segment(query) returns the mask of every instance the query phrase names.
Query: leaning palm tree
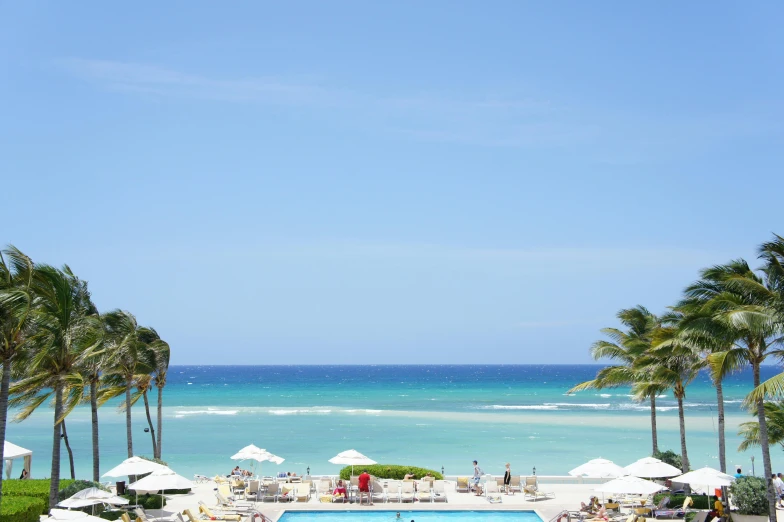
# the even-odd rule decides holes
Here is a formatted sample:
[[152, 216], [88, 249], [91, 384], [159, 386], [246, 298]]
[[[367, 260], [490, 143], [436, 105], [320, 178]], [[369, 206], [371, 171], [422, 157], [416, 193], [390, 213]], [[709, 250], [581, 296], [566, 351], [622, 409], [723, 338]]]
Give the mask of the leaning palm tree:
[[154, 383], [157, 389], [157, 453], [156, 458], [162, 459], [162, 424], [163, 388], [165, 387], [170, 357], [170, 347], [165, 341], [159, 340], [153, 347], [154, 352], [155, 364]]
[[17, 417], [22, 418], [28, 416], [39, 406], [51, 398], [54, 403], [54, 412], [50, 493], [50, 505], [56, 505], [58, 498], [60, 471], [60, 453], [62, 422], [68, 412], [64, 407], [64, 395], [69, 389], [69, 383], [78, 373], [78, 355], [98, 345], [100, 327], [95, 316], [90, 314], [89, 295], [85, 294], [86, 286], [73, 274], [67, 265], [62, 270], [46, 265], [35, 265], [32, 286], [35, 302], [31, 317], [36, 331], [24, 342], [24, 375], [10, 388], [11, 404], [17, 403], [23, 407]]
[[[682, 345], [690, 347], [701, 359], [701, 366], [708, 367], [710, 354], [727, 351], [733, 345], [732, 332], [727, 329], [724, 323], [715, 319], [714, 298], [723, 292], [721, 281], [716, 280], [712, 268], [701, 271], [701, 279], [684, 289], [685, 298], [674, 308], [684, 314], [680, 325], [679, 340]], [[724, 409], [723, 380], [732, 368], [728, 365], [724, 374], [709, 373], [716, 391], [717, 403], [718, 444], [720, 469], [726, 473], [725, 408]]]
[[649, 399], [651, 410], [652, 454], [659, 452], [656, 422], [656, 397], [664, 388], [656, 383], [648, 382], [645, 373], [637, 370], [635, 363], [638, 358], [645, 354], [651, 345], [652, 334], [658, 326], [660, 320], [644, 307], [639, 305], [633, 308], [620, 310], [617, 315], [622, 324], [627, 327], [627, 332], [614, 328], [606, 328], [601, 331], [613, 341], [600, 340], [594, 343], [590, 351], [595, 360], [605, 359], [617, 360], [620, 364], [606, 367], [599, 371], [595, 379], [581, 383], [569, 390], [568, 394], [588, 389], [599, 389], [632, 385], [643, 382], [647, 383], [639, 387], [636, 395], [639, 400]]
[[[0, 361], [2, 365], [2, 378], [0, 382], [0, 462], [4, 462], [3, 458], [12, 367], [27, 335], [31, 333], [31, 312], [33, 305], [32, 285], [33, 263], [31, 259], [13, 246], [9, 246], [4, 252], [0, 252]], [[2, 473], [0, 473], [0, 504], [2, 501]]]
[[690, 347], [683, 344], [679, 338], [680, 324], [683, 319], [682, 313], [674, 311], [662, 316], [662, 325], [657, 328], [653, 334], [653, 345], [647, 352], [635, 361], [637, 369], [648, 376], [648, 381], [636, 385], [638, 389], [632, 388], [638, 393], [651, 385], [657, 385], [672, 390], [678, 404], [681, 451], [682, 469], [684, 473], [689, 472], [689, 463], [686, 442], [685, 418], [683, 401], [686, 395], [686, 387], [697, 375], [701, 366], [701, 360]]
[[127, 453], [129, 458], [133, 456], [132, 419], [131, 417], [132, 393], [136, 375], [153, 372], [154, 364], [151, 360], [143, 338], [148, 330], [139, 326], [134, 316], [127, 311], [116, 310], [103, 315], [103, 320], [107, 337], [107, 351], [110, 355], [107, 373], [107, 382], [112, 382], [102, 393], [98, 403], [102, 404], [111, 398], [124, 394], [125, 398], [124, 405], [126, 421]]
[[[708, 359], [713, 376], [723, 376], [740, 367], [751, 366], [755, 391], [760, 387], [760, 367], [768, 357], [783, 358], [784, 352], [775, 348], [779, 342], [775, 335], [781, 331], [775, 306], [778, 283], [765, 270], [760, 276], [748, 266], [747, 262], [741, 259], [713, 268], [725, 291], [711, 300], [715, 319], [722, 323], [728, 330], [732, 343], [730, 348], [710, 355]], [[759, 425], [759, 437], [763, 460], [763, 465], [768, 487], [768, 497], [771, 522], [775, 520], [776, 493], [771, 479], [772, 469], [764, 405], [765, 393], [757, 394], [752, 393], [747, 399], [747, 405], [756, 412]]]
[[[768, 440], [769, 444], [777, 444], [784, 449], [784, 401], [779, 400], [774, 402], [765, 402], [764, 406], [765, 410], [765, 415], [768, 432]], [[740, 424], [739, 434], [745, 440], [738, 446], [738, 451], [745, 451], [751, 448], [760, 446], [760, 436], [759, 423], [755, 421]]]

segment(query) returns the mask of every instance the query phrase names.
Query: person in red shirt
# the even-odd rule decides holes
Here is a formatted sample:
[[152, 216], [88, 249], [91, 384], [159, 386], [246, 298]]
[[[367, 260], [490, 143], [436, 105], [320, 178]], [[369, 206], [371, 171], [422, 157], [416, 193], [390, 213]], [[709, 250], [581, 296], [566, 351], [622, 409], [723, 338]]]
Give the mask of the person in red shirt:
[[369, 485], [371, 477], [365, 469], [358, 478], [358, 484], [360, 492], [369, 492]]

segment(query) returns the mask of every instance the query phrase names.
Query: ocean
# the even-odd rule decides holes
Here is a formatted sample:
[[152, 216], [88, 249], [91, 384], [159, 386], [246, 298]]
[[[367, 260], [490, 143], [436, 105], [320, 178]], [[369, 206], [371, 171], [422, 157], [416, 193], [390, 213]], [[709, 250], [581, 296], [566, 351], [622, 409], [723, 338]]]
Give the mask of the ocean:
[[[623, 466], [651, 453], [649, 405], [634, 402], [628, 389], [591, 390], [568, 396], [569, 387], [594, 377], [599, 365], [441, 365], [303, 366], [171, 366], [164, 394], [163, 459], [182, 476], [227, 474], [236, 463], [229, 457], [245, 445], [254, 444], [286, 459], [282, 465], [262, 463], [261, 473], [290, 472], [320, 474], [335, 474], [340, 468], [327, 460], [346, 449], [356, 449], [380, 463], [416, 465], [444, 471], [451, 475], [472, 473], [472, 460], [477, 459], [486, 473], [501, 474], [507, 461], [515, 474], [560, 475], [590, 459], [603, 456]], [[692, 467], [718, 466], [715, 391], [704, 373], [687, 388], [686, 408], [687, 442]], [[760, 451], [738, 453], [738, 424], [754, 420], [740, 405], [752, 387], [750, 371], [734, 374], [725, 381], [726, 430], [728, 465], [750, 471], [752, 455], [759, 475], [762, 467]], [[50, 475], [52, 410], [43, 408], [25, 422], [8, 424], [7, 440], [33, 451], [32, 477]], [[99, 409], [102, 473], [126, 458], [125, 420], [115, 401]], [[91, 477], [90, 407], [77, 408], [66, 420], [78, 478]], [[677, 404], [670, 391], [657, 398], [660, 449], [680, 452]], [[151, 456], [152, 450], [141, 400], [133, 409], [134, 453]], [[775, 471], [784, 465], [780, 446], [771, 448]], [[68, 476], [67, 454], [63, 445], [62, 477]], [[763, 380], [781, 370], [773, 367], [764, 367]], [[155, 390], [149, 398], [156, 405]]]

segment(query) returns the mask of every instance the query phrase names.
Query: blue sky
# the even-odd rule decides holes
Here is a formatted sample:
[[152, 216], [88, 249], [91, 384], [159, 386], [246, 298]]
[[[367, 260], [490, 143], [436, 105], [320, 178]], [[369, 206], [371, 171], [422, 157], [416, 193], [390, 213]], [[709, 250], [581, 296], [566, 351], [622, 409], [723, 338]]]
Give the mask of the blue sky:
[[781, 206], [784, 124], [784, 6], [777, 2], [349, 2], [187, 2], [115, 2], [4, 2], [0, 8], [0, 177], [0, 242], [18, 246], [39, 261], [69, 265], [89, 283], [100, 309], [125, 308], [156, 329], [173, 345], [173, 363], [589, 363], [588, 348], [620, 308], [642, 304], [657, 312], [675, 301], [701, 267], [742, 256], [753, 259], [758, 244], [782, 229]]

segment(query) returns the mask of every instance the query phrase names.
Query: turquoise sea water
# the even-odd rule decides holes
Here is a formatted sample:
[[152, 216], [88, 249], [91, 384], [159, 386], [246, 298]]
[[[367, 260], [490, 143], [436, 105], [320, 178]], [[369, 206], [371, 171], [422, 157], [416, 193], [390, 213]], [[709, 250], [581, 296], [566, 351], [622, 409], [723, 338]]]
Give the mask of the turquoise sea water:
[[[541, 522], [541, 518], [535, 513], [531, 511], [403, 511], [386, 510], [382, 511], [308, 511], [288, 512], [283, 514], [278, 522], [349, 522], [353, 521], [370, 522], [496, 522]], [[401, 515], [397, 518], [397, 513]]]
[[[340, 467], [327, 462], [335, 453], [354, 448], [381, 463], [421, 465], [451, 474], [470, 474], [475, 458], [487, 473], [502, 474], [504, 462], [510, 462], [515, 473], [562, 474], [591, 458], [605, 457], [624, 465], [650, 453], [650, 406], [633, 402], [627, 389], [588, 391], [571, 396], [566, 393], [571, 386], [595, 376], [597, 365], [444, 366], [173, 366], [164, 393], [164, 459], [182, 475], [228, 473], [235, 463], [228, 457], [251, 442], [287, 459], [282, 465], [262, 464], [264, 473], [282, 471], [319, 474], [336, 473]], [[706, 376], [700, 376], [686, 391], [687, 440], [692, 466], [718, 466], [715, 393]], [[751, 373], [745, 372], [731, 376], [725, 383], [728, 465], [751, 469], [750, 457], [755, 454], [758, 474], [762, 464], [760, 453], [737, 453], [737, 425], [752, 419], [739, 404], [751, 387]], [[33, 477], [48, 476], [51, 454], [51, 410], [43, 410], [20, 424], [9, 424], [7, 439], [34, 451]], [[105, 471], [126, 457], [124, 414], [118, 413], [115, 402], [100, 409], [101, 467]], [[67, 426], [79, 477], [89, 476], [91, 468], [90, 409], [79, 408], [68, 417]], [[657, 399], [660, 448], [679, 451], [677, 408], [671, 392]], [[143, 431], [147, 425], [141, 402], [133, 410], [134, 453], [151, 456], [150, 436]], [[778, 447], [773, 450], [774, 465], [784, 462]], [[763, 379], [780, 371], [769, 366], [763, 370]]]

